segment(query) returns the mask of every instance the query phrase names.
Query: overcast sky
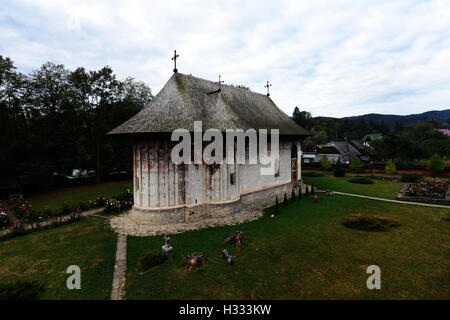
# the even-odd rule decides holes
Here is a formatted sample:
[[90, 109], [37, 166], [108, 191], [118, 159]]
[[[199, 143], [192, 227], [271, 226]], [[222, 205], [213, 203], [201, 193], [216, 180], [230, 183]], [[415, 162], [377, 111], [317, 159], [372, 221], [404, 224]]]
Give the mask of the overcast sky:
[[11, 57], [21, 72], [28, 72], [48, 61], [65, 64], [70, 69], [80, 66], [95, 70], [109, 64], [121, 79], [130, 76], [147, 83], [156, 95], [172, 74], [173, 64], [170, 58], [175, 48], [179, 54], [178, 66], [179, 72], [217, 81], [219, 73], [226, 84], [241, 84], [249, 86], [253, 91], [265, 93], [264, 85], [267, 79], [272, 83], [271, 97], [284, 112], [291, 115], [294, 107], [309, 111], [315, 116], [321, 115], [339, 117], [371, 113], [408, 114], [450, 108], [450, 0], [422, 1], [416, 0], [394, 1], [371, 0], [329, 1], [180, 1], [62, 1], [11, 1], [0, 0], [0, 55]]

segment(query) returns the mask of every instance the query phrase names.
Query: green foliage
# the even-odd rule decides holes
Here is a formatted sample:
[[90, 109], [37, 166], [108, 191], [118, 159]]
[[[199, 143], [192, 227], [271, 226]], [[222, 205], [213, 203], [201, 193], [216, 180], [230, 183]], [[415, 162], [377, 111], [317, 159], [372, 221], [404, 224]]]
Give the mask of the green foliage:
[[42, 186], [55, 186], [66, 175], [70, 175], [73, 168], [94, 169], [98, 180], [101, 175], [115, 171], [131, 170], [131, 144], [125, 140], [107, 139], [106, 133], [138, 112], [152, 99], [151, 89], [143, 83], [129, 78], [122, 80], [117, 79], [112, 69], [108, 67], [90, 71], [83, 68], [69, 70], [64, 65], [48, 62], [26, 75], [17, 71], [11, 59], [0, 56], [0, 117], [2, 121], [2, 133], [0, 137], [0, 144], [3, 148], [0, 158], [0, 176], [6, 176], [13, 186], [19, 182], [26, 187], [33, 186], [37, 189]]
[[346, 173], [345, 170], [345, 169], [342, 165], [340, 159], [338, 159], [335, 166], [334, 171], [334, 176], [339, 177], [344, 177]]
[[274, 214], [277, 215], [280, 213], [279, 203], [278, 201], [278, 197], [276, 197], [275, 205], [274, 210]]
[[291, 202], [295, 202], [296, 201], [295, 190], [293, 187], [291, 194]]
[[158, 251], [154, 250], [156, 251], [151, 251], [144, 254], [139, 260], [140, 266], [144, 269], [148, 269], [157, 266], [161, 264], [165, 261], [165, 259], [162, 253], [163, 252]]
[[374, 183], [373, 180], [367, 178], [359, 177], [357, 178], [352, 178], [347, 181], [351, 183], [366, 184], [372, 184]]
[[434, 175], [438, 175], [443, 172], [444, 168], [445, 170], [445, 165], [441, 158], [437, 153], [433, 154], [429, 160], [428, 167], [427, 165], [427, 170], [431, 171]]
[[401, 131], [395, 131], [391, 134], [383, 136], [383, 138], [374, 142], [373, 146], [378, 156], [385, 159], [397, 159], [398, 164], [406, 165], [413, 164], [416, 159], [429, 159], [434, 153], [438, 154], [442, 157], [450, 158], [450, 138], [434, 128], [445, 127], [446, 123], [438, 122], [431, 119], [427, 121], [405, 126]]
[[322, 158], [321, 163], [321, 165], [324, 170], [328, 170], [331, 169], [331, 164], [332, 166], [331, 162], [325, 154]]
[[320, 173], [312, 171], [305, 171], [307, 172], [303, 172], [302, 175], [308, 177], [323, 177], [324, 175]]
[[305, 197], [308, 197], [309, 195], [309, 189], [307, 185], [305, 188]]
[[286, 193], [285, 192], [283, 202], [283, 206], [287, 206], [288, 205], [288, 201]]
[[298, 200], [301, 200], [302, 198], [302, 189], [300, 184], [298, 192]]
[[3, 284], [0, 284], [0, 300], [32, 300], [38, 298], [40, 294], [45, 291], [45, 287], [43, 283], [37, 280], [30, 281], [22, 280], [11, 282]]
[[366, 231], [386, 231], [390, 228], [399, 226], [401, 225], [398, 221], [390, 219], [384, 217], [372, 216], [365, 216], [358, 214], [353, 214], [344, 218], [342, 222], [343, 225], [349, 228], [361, 230]]
[[412, 173], [407, 173], [405, 174], [401, 174], [401, 181], [404, 182], [408, 182], [413, 183], [417, 182], [422, 179], [422, 176], [420, 174]]
[[294, 109], [293, 116], [294, 117], [292, 117], [294, 121], [304, 128], [309, 129], [313, 125], [313, 121], [311, 113], [306, 111], [300, 111], [298, 107], [295, 107]]
[[352, 156], [351, 162], [349, 168], [350, 171], [354, 173], [357, 173], [362, 171], [363, 167], [363, 165], [360, 160], [357, 156]]
[[392, 175], [396, 173], [397, 173], [397, 169], [395, 164], [392, 160], [391, 158], [387, 163], [385, 167], [385, 171], [387, 174], [391, 174]]
[[311, 194], [314, 194], [315, 192], [314, 185], [311, 185]]

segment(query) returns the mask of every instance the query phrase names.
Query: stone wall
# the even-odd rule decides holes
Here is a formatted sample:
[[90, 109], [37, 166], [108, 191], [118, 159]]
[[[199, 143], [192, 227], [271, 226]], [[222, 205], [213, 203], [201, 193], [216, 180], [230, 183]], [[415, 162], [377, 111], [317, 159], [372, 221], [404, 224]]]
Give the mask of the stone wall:
[[[130, 213], [129, 217], [134, 223], [139, 224], [153, 226], [159, 226], [189, 223], [194, 223], [212, 220], [219, 220], [228, 218], [234, 215], [240, 215], [250, 211], [261, 210], [274, 204], [277, 196], [279, 201], [282, 202], [285, 192], [289, 198], [292, 191], [292, 183], [287, 183], [265, 188], [245, 194], [242, 194], [238, 200], [214, 204], [203, 204], [192, 206], [185, 205], [174, 208], [160, 209], [149, 209], [141, 208], [134, 206]], [[298, 193], [298, 187], [295, 192]]]

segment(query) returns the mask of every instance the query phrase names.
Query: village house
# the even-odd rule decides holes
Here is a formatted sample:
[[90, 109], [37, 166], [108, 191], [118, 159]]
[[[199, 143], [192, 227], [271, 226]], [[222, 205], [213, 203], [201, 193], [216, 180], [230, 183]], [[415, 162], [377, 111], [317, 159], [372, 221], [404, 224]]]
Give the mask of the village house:
[[382, 138], [382, 137], [381, 133], [373, 133], [369, 134], [366, 134], [362, 139], [363, 146], [370, 147], [372, 146], [372, 142]]
[[351, 158], [354, 156], [360, 157], [361, 153], [350, 143], [339, 141], [332, 141], [324, 145], [319, 145], [314, 147], [313, 152], [316, 154], [313, 162], [317, 163], [321, 162], [323, 157], [326, 156], [330, 160], [332, 164], [336, 163], [339, 158], [343, 164], [348, 164], [351, 162]]
[[[310, 133], [302, 128], [278, 108], [269, 96], [235, 86], [227, 85], [175, 72], [162, 89], [146, 107], [132, 118], [113, 130], [108, 134], [133, 137], [134, 205], [129, 218], [136, 224], [163, 225], [196, 222], [208, 219], [219, 219], [236, 214], [242, 214], [246, 208], [260, 208], [274, 203], [276, 195], [280, 201], [285, 193], [290, 194], [292, 188], [301, 184], [301, 140]], [[202, 130], [217, 129], [223, 134], [227, 129], [253, 129], [257, 131], [261, 129], [279, 129], [279, 160], [276, 164], [275, 174], [270, 175], [260, 175], [261, 164], [189, 164], [174, 164], [171, 158], [171, 150], [177, 142], [171, 141], [171, 134], [174, 130], [182, 128], [192, 133], [194, 129], [194, 121], [202, 121]]]

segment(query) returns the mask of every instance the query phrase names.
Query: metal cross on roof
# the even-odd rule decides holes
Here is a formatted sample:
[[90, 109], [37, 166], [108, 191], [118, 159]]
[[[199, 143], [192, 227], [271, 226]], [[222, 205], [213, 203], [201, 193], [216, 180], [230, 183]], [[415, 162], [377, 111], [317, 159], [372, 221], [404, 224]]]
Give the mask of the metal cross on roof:
[[267, 88], [267, 94], [268, 98], [270, 95], [269, 91], [269, 87], [273, 85], [268, 83], [270, 82], [268, 80], [267, 83], [264, 87]]
[[219, 89], [221, 89], [221, 84], [225, 82], [221, 80], [221, 75], [219, 75], [219, 79], [218, 83], [219, 85]]
[[176, 59], [180, 56], [176, 54], [176, 50], [174, 50], [174, 57], [171, 59], [174, 60], [174, 70], [173, 68], [174, 73], [177, 73], [178, 69], [177, 71], [176, 64]]

